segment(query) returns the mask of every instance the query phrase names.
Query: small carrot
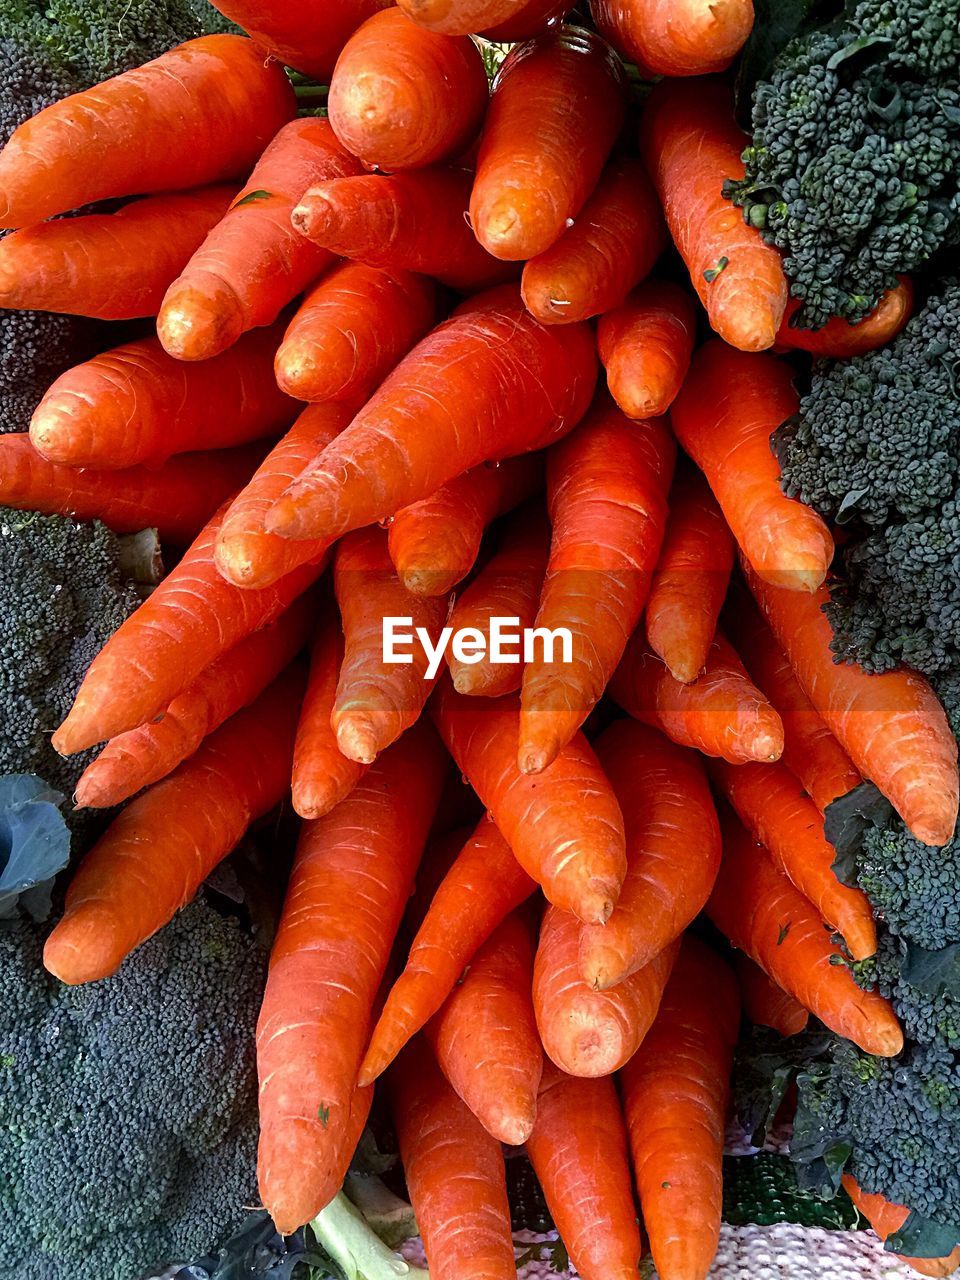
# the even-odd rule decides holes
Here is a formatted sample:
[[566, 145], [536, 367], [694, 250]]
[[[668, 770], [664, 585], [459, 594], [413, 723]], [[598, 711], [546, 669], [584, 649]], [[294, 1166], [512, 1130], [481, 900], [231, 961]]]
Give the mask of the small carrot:
[[745, 1016], [755, 1026], [769, 1027], [786, 1037], [798, 1034], [806, 1028], [809, 1022], [809, 1013], [797, 1000], [779, 987], [748, 957], [742, 952], [734, 952], [734, 959]]
[[44, 966], [62, 981], [74, 984], [102, 979], [115, 972], [126, 956], [171, 919], [194, 895], [211, 870], [232, 851], [252, 822], [278, 804], [288, 789], [296, 714], [303, 685], [303, 671], [295, 666], [279, 677], [252, 705], [236, 713], [201, 745], [197, 753], [123, 809], [75, 871], [68, 888], [64, 915], [45, 942]]
[[280, 63], [294, 68], [327, 85], [338, 55], [351, 34], [369, 17], [388, 6], [393, 0], [325, 0], [320, 4], [293, 3], [289, 0], [216, 0], [216, 8], [247, 32]]
[[754, 25], [754, 0], [594, 0], [590, 0], [590, 10], [599, 31], [626, 59], [652, 75], [672, 77], [701, 76], [727, 69], [746, 42]]
[[641, 128], [641, 151], [664, 208], [667, 224], [714, 330], [730, 345], [750, 352], [773, 346], [787, 305], [788, 285], [778, 250], [766, 245], [757, 230], [744, 224], [741, 214], [721, 195], [724, 179], [743, 177], [741, 154], [746, 140], [734, 121], [729, 87], [722, 81], [685, 82], [666, 80], [657, 85], [646, 106]]
[[618, 903], [606, 925], [583, 925], [579, 936], [579, 977], [598, 990], [609, 989], [649, 963], [676, 939], [700, 912], [709, 897], [719, 868], [721, 850], [719, 825], [706, 776], [696, 755], [667, 741], [660, 733], [628, 720], [620, 720], [604, 731], [596, 742], [597, 754], [623, 811], [627, 838], [628, 871]]
[[101, 200], [149, 192], [186, 189], [243, 175], [277, 131], [296, 114], [296, 99], [282, 66], [266, 58], [254, 42], [238, 35], [213, 35], [187, 42], [137, 68], [54, 103], [17, 128], [0, 153], [0, 228], [24, 227]]
[[786, 348], [806, 351], [818, 357], [843, 359], [865, 354], [890, 342], [906, 325], [913, 311], [915, 293], [909, 277], [901, 276], [897, 286], [883, 294], [873, 310], [859, 323], [851, 324], [841, 317], [833, 317], [821, 328], [813, 330], [793, 326], [790, 321], [802, 304], [797, 300], [791, 300], [777, 336], [777, 345]]
[[569, 0], [398, 0], [399, 8], [421, 26], [429, 30], [448, 35], [482, 34], [489, 40], [511, 43], [537, 34], [565, 16], [573, 6]]
[[598, 351], [607, 375], [608, 389], [622, 411], [631, 419], [646, 419], [664, 414], [676, 399], [688, 370], [693, 351], [697, 320], [695, 303], [686, 291], [669, 282], [656, 280], [643, 283], [620, 305], [600, 317], [597, 332]]
[[[902, 1228], [910, 1214], [910, 1209], [887, 1201], [882, 1195], [865, 1193], [850, 1174], [843, 1174], [842, 1184], [858, 1212], [866, 1218], [876, 1235], [884, 1242]], [[901, 1261], [918, 1273], [939, 1280], [953, 1274], [960, 1265], [960, 1246], [957, 1246], [949, 1256], [935, 1259], [903, 1257], [899, 1255]]]

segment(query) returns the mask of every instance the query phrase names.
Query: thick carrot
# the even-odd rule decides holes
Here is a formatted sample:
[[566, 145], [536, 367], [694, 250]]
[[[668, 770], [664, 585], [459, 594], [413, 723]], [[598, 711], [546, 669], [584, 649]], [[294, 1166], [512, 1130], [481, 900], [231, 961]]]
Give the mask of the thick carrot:
[[431, 1278], [442, 1280], [515, 1280], [516, 1272], [503, 1157], [499, 1143], [484, 1128], [443, 1077], [426, 1043], [422, 1038], [407, 1046], [390, 1073], [389, 1082], [393, 1114], [407, 1186], [423, 1242]]
[[548, 460], [548, 503], [553, 528], [549, 562], [535, 626], [549, 632], [565, 627], [571, 635], [571, 661], [555, 663], [542, 645], [524, 668], [518, 760], [522, 771], [533, 774], [547, 767], [586, 719], [603, 694], [639, 620], [650, 586], [667, 521], [667, 499], [677, 450], [666, 420], [652, 420], [639, 430], [602, 394], [580, 429], [551, 451]]
[[266, 144], [296, 112], [295, 96], [281, 66], [264, 58], [263, 50], [252, 41], [236, 35], [214, 35], [190, 41], [141, 66], [55, 103], [16, 129], [0, 154], [0, 227], [24, 227], [97, 201], [141, 193], [185, 189], [246, 174]]
[[752, 760], [769, 762], [780, 758], [783, 750], [783, 727], [777, 712], [750, 680], [740, 660], [719, 631], [709, 649], [703, 672], [695, 682], [685, 685], [676, 680], [661, 661], [647, 650], [639, 631], [635, 633], [609, 687], [610, 696], [632, 717], [664, 731], [673, 741], [736, 764]]
[[612, 160], [572, 226], [548, 249], [527, 263], [522, 275], [522, 291], [525, 305], [543, 323], [569, 323], [600, 315], [621, 304], [631, 289], [650, 272], [666, 245], [666, 233], [657, 196], [639, 160], [628, 158]]
[[114, 470], [140, 464], [156, 466], [177, 453], [234, 446], [277, 433], [293, 420], [298, 406], [276, 388], [272, 362], [282, 332], [276, 326], [250, 333], [230, 351], [201, 365], [186, 365], [166, 354], [156, 338], [150, 337], [119, 346], [65, 372], [49, 388], [31, 418], [30, 437], [36, 449], [50, 461], [70, 466]]
[[206, 360], [223, 352], [248, 330], [273, 323], [285, 306], [335, 261], [333, 255], [301, 237], [291, 224], [291, 212], [308, 188], [327, 179], [361, 174], [362, 165], [340, 145], [327, 120], [306, 117], [286, 124], [266, 149], [229, 210], [168, 289], [158, 316], [157, 333], [166, 351], [180, 360]]
[[332, 813], [303, 827], [272, 953], [257, 1033], [261, 1136], [258, 1168], [261, 1197], [280, 1231], [289, 1234], [310, 1219], [336, 1194], [353, 1150], [345, 1151], [355, 1080], [375, 999], [440, 795], [445, 769], [442, 749], [428, 726], [419, 726], [379, 762]]
[[216, 8], [246, 31], [281, 63], [295, 68], [324, 84], [328, 83], [338, 55], [349, 37], [368, 17], [391, 4], [393, 0], [325, 0], [321, 3], [295, 3], [290, 0], [216, 0]]
[[411, 946], [405, 966], [390, 992], [366, 1053], [359, 1076], [361, 1086], [372, 1082], [389, 1064], [402, 1047], [442, 1005], [481, 944], [489, 937], [502, 920], [536, 890], [536, 884], [522, 869], [494, 823], [485, 817], [463, 848], [435, 893]]
[[676, 285], [665, 281], [648, 281], [633, 291], [623, 304], [600, 317], [597, 330], [598, 353], [607, 375], [608, 389], [622, 411], [631, 419], [646, 419], [664, 414], [676, 399], [688, 370], [693, 351], [697, 320], [695, 303], [688, 293]]
[[610, 1079], [575, 1079], [546, 1063], [538, 1104], [537, 1121], [526, 1147], [549, 1208], [577, 1273], [585, 1280], [636, 1280], [642, 1250], [628, 1160], [626, 1130], [615, 1086]]
[[[843, 1174], [842, 1184], [858, 1212], [866, 1218], [874, 1232], [883, 1242], [902, 1228], [910, 1214], [909, 1209], [886, 1200], [882, 1195], [865, 1193], [850, 1174]], [[957, 1246], [949, 1256], [937, 1259], [896, 1256], [919, 1274], [940, 1280], [953, 1274], [960, 1265], [960, 1246]]]
[[657, 85], [644, 112], [641, 135], [641, 151], [663, 204], [668, 227], [714, 330], [731, 345], [749, 351], [765, 350], [774, 344], [786, 307], [789, 288], [778, 251], [764, 243], [758, 231], [744, 224], [741, 214], [722, 195], [723, 181], [744, 175], [741, 155], [746, 139], [734, 122], [729, 88], [723, 81], [690, 83], [666, 80]]
[[929, 845], [944, 845], [952, 838], [957, 821], [958, 801], [957, 746], [940, 703], [926, 679], [906, 668], [874, 675], [851, 663], [837, 664], [830, 649], [832, 630], [822, 611], [830, 597], [825, 586], [813, 597], [787, 591], [761, 581], [754, 572], [747, 570], [748, 582], [801, 687], [864, 777], [871, 779], [892, 804], [916, 838]]
[[573, 7], [569, 0], [398, 0], [399, 7], [409, 17], [428, 30], [448, 35], [484, 34], [490, 40], [510, 42], [529, 38], [563, 17]]
[[579, 936], [579, 976], [595, 989], [606, 990], [648, 964], [670, 944], [702, 910], [712, 890], [720, 864], [720, 829], [708, 783], [698, 758], [651, 729], [624, 719], [608, 727], [596, 742], [597, 754], [623, 810], [627, 839], [628, 871], [618, 903], [606, 925], [583, 925]]
[[621, 127], [625, 111], [624, 76], [620, 62], [600, 38], [579, 28], [561, 27], [511, 51], [497, 74], [481, 142], [470, 206], [471, 224], [479, 242], [494, 256], [508, 260], [526, 260], [548, 251], [580, 212], [595, 186]]
[[396, 364], [439, 318], [439, 301], [435, 284], [429, 278], [401, 270], [389, 271], [355, 262], [346, 262], [319, 281], [307, 295], [290, 322], [276, 356], [275, 371], [279, 388], [294, 398], [307, 401], [344, 400], [359, 404], [368, 399]]
[[73, 984], [96, 980], [114, 973], [125, 957], [171, 919], [193, 896], [210, 871], [230, 853], [253, 821], [274, 807], [287, 792], [297, 712], [305, 675], [298, 665], [281, 675], [250, 707], [240, 711], [213, 733], [190, 759], [123, 809], [78, 867], [68, 888], [64, 915], [45, 942], [44, 966], [64, 982]]
[[481, 295], [428, 335], [405, 357], [351, 424], [308, 468], [275, 504], [267, 516], [268, 530], [297, 539], [336, 536], [395, 514], [398, 510], [430, 495], [448, 481], [483, 462], [541, 449], [569, 432], [586, 412], [595, 385], [597, 366], [592, 334], [586, 325], [542, 327], [526, 311], [514, 286], [505, 286]]
[[599, 31], [628, 61], [636, 63], [645, 72], [668, 77], [699, 76], [721, 71], [728, 67], [747, 41], [754, 24], [754, 0], [590, 0], [590, 10]]
[[723, 857], [719, 876], [707, 907], [707, 914], [733, 945], [747, 954], [775, 983], [790, 994], [834, 1032], [853, 1041], [866, 1052], [880, 1056], [895, 1056], [903, 1048], [903, 1035], [890, 1004], [878, 994], [861, 990], [814, 908], [732, 815], [725, 813], [722, 821]]
[[634, 1054], [652, 1025], [680, 945], [677, 939], [649, 963], [608, 990], [598, 990], [579, 976], [580, 927], [574, 916], [551, 906], [544, 915], [534, 969], [533, 995], [537, 1021], [545, 1051], [555, 1064], [571, 1075], [591, 1077], [610, 1075], [621, 1068]]
[[745, 1016], [753, 1025], [769, 1027], [786, 1037], [798, 1034], [806, 1028], [809, 1022], [809, 1012], [793, 997], [779, 987], [744, 952], [734, 952], [734, 959]]
[[722, 1216], [723, 1153], [731, 1074], [740, 1021], [739, 994], [733, 974], [719, 955], [690, 935], [683, 942], [654, 1025], [634, 1057], [624, 1066], [620, 1079], [634, 1172], [652, 1257], [660, 1280], [706, 1280], [717, 1254]]
[[791, 300], [777, 336], [777, 345], [786, 348], [806, 351], [818, 357], [835, 358], [851, 358], [875, 350], [892, 340], [906, 325], [913, 311], [914, 291], [909, 277], [901, 276], [896, 287], [883, 294], [873, 310], [860, 323], [852, 324], [840, 317], [833, 317], [821, 328], [813, 330], [793, 326], [790, 321], [802, 304], [797, 300]]

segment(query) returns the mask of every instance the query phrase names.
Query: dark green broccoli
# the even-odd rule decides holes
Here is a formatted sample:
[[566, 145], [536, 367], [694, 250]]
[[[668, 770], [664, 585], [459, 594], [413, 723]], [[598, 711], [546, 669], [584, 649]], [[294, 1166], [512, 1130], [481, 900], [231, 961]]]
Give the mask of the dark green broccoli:
[[917, 953], [914, 948], [881, 927], [878, 949], [875, 957], [853, 964], [853, 973], [858, 984], [866, 990], [877, 990], [892, 1003], [907, 1038], [923, 1044], [937, 1044], [955, 1051], [960, 1049], [960, 999], [949, 991], [925, 984], [921, 986], [910, 980]]

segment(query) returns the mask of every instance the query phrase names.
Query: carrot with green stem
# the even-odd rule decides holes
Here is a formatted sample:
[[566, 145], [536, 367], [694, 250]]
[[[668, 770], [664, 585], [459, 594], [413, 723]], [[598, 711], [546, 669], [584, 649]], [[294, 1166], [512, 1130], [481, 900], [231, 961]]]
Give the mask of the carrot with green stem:
[[786, 1037], [798, 1034], [806, 1028], [809, 1022], [809, 1013], [795, 998], [784, 991], [757, 965], [742, 952], [734, 952], [734, 960], [745, 1017], [755, 1026], [769, 1027]]
[[565, 16], [573, 6], [569, 0], [398, 0], [400, 9], [421, 26], [429, 30], [448, 35], [482, 34], [491, 40], [510, 42], [526, 39], [537, 34]]
[[744, 46], [754, 26], [754, 0], [590, 0], [590, 10], [599, 31], [628, 61], [635, 63], [648, 75], [672, 77], [701, 76], [725, 70]]
[[914, 290], [909, 277], [900, 276], [897, 286], [883, 294], [874, 308], [862, 321], [852, 324], [840, 317], [833, 317], [821, 328], [814, 330], [796, 327], [789, 322], [803, 304], [792, 298], [777, 336], [777, 345], [792, 350], [803, 350], [819, 358], [851, 358], [873, 351], [891, 341], [909, 321], [914, 308]]
[[288, 0], [216, 0], [216, 8], [247, 32], [280, 63], [292, 67], [323, 84], [327, 84], [339, 53], [350, 36], [367, 18], [391, 4], [393, 0], [326, 0], [321, 4], [293, 4]]
[[646, 419], [665, 414], [679, 393], [692, 358], [697, 322], [696, 304], [686, 291], [671, 282], [654, 280], [641, 284], [623, 303], [600, 317], [597, 330], [598, 353], [606, 372], [609, 391], [623, 412], [631, 419]]
[[[874, 1232], [883, 1243], [903, 1227], [911, 1211], [906, 1207], [894, 1204], [879, 1194], [866, 1194], [850, 1174], [844, 1174], [841, 1179], [843, 1187], [857, 1210], [869, 1223]], [[919, 1274], [939, 1280], [954, 1274], [960, 1265], [960, 1245], [947, 1256], [940, 1258], [916, 1258], [893, 1255]]]

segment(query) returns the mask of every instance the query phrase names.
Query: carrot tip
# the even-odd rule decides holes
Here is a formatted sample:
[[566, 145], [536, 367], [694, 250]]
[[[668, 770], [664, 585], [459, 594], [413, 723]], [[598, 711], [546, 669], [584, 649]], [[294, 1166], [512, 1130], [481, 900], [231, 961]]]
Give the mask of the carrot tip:
[[44, 968], [67, 985], [76, 985], [109, 977], [118, 969], [125, 953], [125, 946], [117, 939], [111, 918], [102, 910], [82, 908], [74, 912], [68, 911], [47, 939], [43, 953]]
[[373, 723], [363, 715], [342, 716], [336, 726], [336, 737], [339, 750], [347, 758], [361, 764], [369, 765], [374, 762], [382, 745]]

